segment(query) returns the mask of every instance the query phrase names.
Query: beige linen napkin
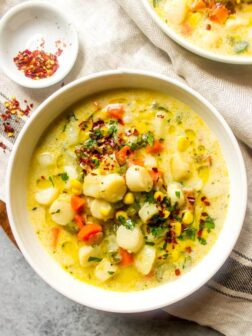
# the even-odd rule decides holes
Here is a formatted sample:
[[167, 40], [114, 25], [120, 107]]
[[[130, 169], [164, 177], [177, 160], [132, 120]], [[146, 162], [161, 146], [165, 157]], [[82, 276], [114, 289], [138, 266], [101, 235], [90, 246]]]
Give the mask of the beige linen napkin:
[[[252, 102], [250, 86], [252, 82], [250, 67], [235, 67], [209, 62], [192, 55], [174, 44], [159, 30], [145, 13], [139, 0], [74, 0], [54, 0], [53, 3], [65, 11], [74, 21], [78, 31], [80, 40], [80, 50], [77, 62], [74, 68], [64, 81], [65, 84], [86, 74], [99, 71], [121, 67], [126, 68], [144, 69], [162, 73], [185, 82], [199, 91], [217, 107], [232, 127], [238, 137], [252, 148], [252, 140], [250, 106]], [[249, 194], [249, 205], [243, 230], [238, 242], [231, 256], [218, 274], [205, 286], [188, 298], [165, 309], [174, 315], [193, 320], [201, 324], [210, 326], [228, 335], [234, 336], [243, 334], [248, 336], [252, 334], [252, 230], [250, 225], [251, 221], [252, 198]], [[60, 87], [62, 83], [57, 84], [49, 89], [33, 90], [22, 88], [11, 81], [0, 71], [0, 91], [9, 97], [15, 95], [22, 103], [25, 98], [36, 106], [52, 93]], [[0, 199], [5, 199], [4, 186], [7, 163], [12, 146], [11, 142], [2, 137], [0, 131], [0, 141], [4, 141], [9, 147], [5, 154], [0, 147]], [[246, 159], [250, 192], [252, 187], [252, 152], [247, 146], [241, 145]], [[1, 0], [0, 5], [0, 15], [15, 4], [22, 2], [17, 0]], [[137, 25], [130, 18], [131, 16]]]

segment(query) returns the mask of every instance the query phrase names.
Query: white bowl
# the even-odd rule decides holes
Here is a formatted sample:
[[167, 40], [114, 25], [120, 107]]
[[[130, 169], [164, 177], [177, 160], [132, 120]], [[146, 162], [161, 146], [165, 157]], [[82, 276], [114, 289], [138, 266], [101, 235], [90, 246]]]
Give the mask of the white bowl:
[[252, 64], [252, 56], [228, 56], [215, 53], [199, 47], [189, 41], [181, 35], [177, 33], [167, 24], [163, 21], [155, 11], [151, 4], [149, 0], [141, 0], [145, 9], [152, 18], [157, 25], [172, 39], [180, 45], [186, 49], [198, 55], [211, 60], [220, 62], [224, 63], [237, 64]]
[[[184, 298], [199, 288], [213, 276], [224, 262], [230, 253], [239, 235], [243, 222], [246, 207], [247, 193], [246, 174], [243, 159], [237, 142], [230, 128], [216, 109], [197, 93], [183, 84], [162, 75], [157, 75], [141, 71], [112, 71], [95, 74], [75, 81], [59, 90], [42, 103], [23, 128], [13, 149], [9, 163], [7, 179], [7, 211], [13, 233], [20, 249], [32, 268], [49, 284], [58, 291], [75, 301], [88, 306], [106, 311], [121, 312], [140, 312], [154, 309], [168, 305]], [[43, 133], [58, 115], [69, 106], [84, 97], [106, 90], [129, 87], [135, 88], [153, 89], [167, 93], [192, 107], [209, 126], [218, 137], [228, 168], [230, 179], [230, 204], [225, 223], [216, 243], [207, 255], [189, 272], [183, 275], [174, 281], [163, 284], [155, 288], [143, 291], [123, 293], [105, 290], [87, 284], [75, 279], [61, 268], [59, 264], [47, 253], [39, 241], [28, 218], [27, 203], [27, 178], [31, 157], [39, 139]]]
[[[77, 57], [78, 51], [78, 36], [73, 24], [67, 16], [56, 7], [48, 2], [40, 1], [29, 1], [18, 5], [9, 10], [1, 19], [0, 24], [0, 65], [5, 74], [20, 85], [30, 88], [42, 88], [50, 86], [60, 81], [66, 76], [73, 66]], [[13, 59], [19, 52], [28, 49], [33, 50], [39, 48], [43, 45], [43, 39], [45, 42], [44, 51], [54, 53], [57, 51], [56, 41], [61, 41], [66, 44], [61, 48], [64, 52], [58, 57], [59, 65], [58, 70], [50, 77], [38, 80], [34, 80], [25, 76], [16, 66]]]

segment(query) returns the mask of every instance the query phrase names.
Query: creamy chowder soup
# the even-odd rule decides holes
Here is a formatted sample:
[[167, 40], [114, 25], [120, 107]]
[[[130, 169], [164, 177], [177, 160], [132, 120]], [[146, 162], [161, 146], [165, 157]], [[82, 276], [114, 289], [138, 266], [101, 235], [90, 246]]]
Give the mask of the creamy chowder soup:
[[47, 251], [74, 277], [87, 283], [118, 291], [142, 290], [178, 278], [188, 271], [201, 259], [206, 255], [216, 240], [224, 222], [229, 200], [229, 182], [227, 170], [220, 146], [215, 136], [202, 119], [186, 105], [165, 94], [151, 91], [124, 89], [102, 93], [84, 100], [71, 107], [61, 119], [56, 120], [41, 139], [33, 155], [29, 177], [28, 196], [29, 215], [38, 236]]
[[194, 44], [203, 49], [223, 55], [233, 55], [248, 56], [252, 55], [252, 2], [244, 0], [154, 0], [150, 0], [154, 9], [161, 18], [165, 22], [175, 31]]

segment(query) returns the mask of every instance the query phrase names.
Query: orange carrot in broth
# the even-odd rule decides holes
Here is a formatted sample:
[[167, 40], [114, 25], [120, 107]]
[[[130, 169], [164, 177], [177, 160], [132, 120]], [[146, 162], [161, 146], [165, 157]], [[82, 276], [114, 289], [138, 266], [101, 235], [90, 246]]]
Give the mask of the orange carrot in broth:
[[150, 146], [150, 145], [146, 147], [146, 152], [152, 154], [156, 154], [160, 153], [163, 149], [164, 147], [162, 143], [163, 142], [158, 141], [160, 140], [155, 140], [152, 146]]
[[129, 146], [125, 146], [122, 148], [117, 152], [116, 153], [116, 158], [118, 162], [120, 165], [124, 165], [126, 163], [127, 159], [129, 156], [131, 152], [130, 148]]
[[111, 117], [115, 119], [120, 120], [123, 118], [124, 112], [124, 105], [122, 104], [108, 104], [106, 108], [107, 114]]
[[55, 249], [56, 249], [59, 237], [60, 229], [58, 227], [54, 227], [51, 229], [52, 239], [52, 248]]
[[83, 208], [85, 204], [85, 202], [84, 198], [83, 198], [79, 196], [73, 195], [71, 198], [71, 203], [72, 209], [77, 212], [78, 212], [83, 209]]
[[84, 225], [81, 229], [78, 234], [78, 239], [81, 240], [88, 241], [89, 237], [94, 234], [103, 231], [102, 226], [98, 224], [87, 224], [89, 225]]
[[213, 8], [209, 14], [209, 19], [212, 21], [220, 24], [224, 23], [227, 19], [229, 15], [229, 11], [225, 6], [225, 5], [220, 4], [216, 4]]
[[84, 225], [84, 220], [82, 216], [78, 214], [77, 213], [74, 217], [74, 221], [75, 221], [79, 228], [80, 230]]
[[121, 257], [121, 260], [120, 264], [121, 266], [125, 266], [125, 267], [130, 265], [132, 264], [134, 260], [133, 255], [126, 250], [122, 248], [119, 248], [119, 252]]

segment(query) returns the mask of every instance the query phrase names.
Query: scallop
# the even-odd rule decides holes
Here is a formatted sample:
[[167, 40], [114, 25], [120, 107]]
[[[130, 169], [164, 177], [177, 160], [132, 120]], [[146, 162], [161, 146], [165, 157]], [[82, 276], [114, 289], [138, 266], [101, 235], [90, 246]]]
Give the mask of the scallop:
[[102, 282], [104, 282], [111, 278], [116, 272], [118, 268], [117, 266], [111, 263], [109, 259], [105, 258], [96, 266], [95, 271], [95, 273], [94, 271], [96, 278]]
[[99, 198], [101, 194], [101, 176], [97, 175], [93, 175], [89, 174], [90, 175], [86, 175], [84, 179], [83, 190], [84, 195], [96, 198]]
[[186, 1], [182, 0], [168, 0], [165, 5], [164, 8], [164, 9], [166, 13], [166, 17], [169, 21], [170, 22], [174, 24], [180, 24], [184, 21], [187, 14], [188, 10], [186, 3]]
[[55, 157], [53, 153], [49, 152], [44, 152], [40, 154], [39, 154], [37, 159], [38, 159], [39, 164], [44, 167], [47, 167], [52, 166], [55, 162]]
[[155, 215], [159, 213], [159, 211], [156, 204], [144, 203], [144, 205], [140, 208], [139, 213], [138, 211], [139, 216], [144, 223], [146, 223]]
[[185, 199], [181, 184], [176, 182], [171, 182], [173, 183], [168, 184], [167, 191], [167, 195], [171, 202], [171, 205], [175, 205], [176, 202], [180, 208], [181, 207], [184, 205], [185, 201]]
[[81, 266], [84, 267], [88, 266], [89, 264], [88, 260], [89, 258], [92, 254], [94, 250], [95, 249], [91, 246], [82, 246], [79, 250], [78, 254], [79, 256], [79, 261]]
[[143, 167], [136, 165], [131, 165], [126, 172], [126, 183], [129, 189], [134, 192], [148, 192], [152, 189], [153, 185], [153, 181], [148, 171]]
[[152, 269], [154, 263], [156, 258], [156, 249], [153, 247], [147, 246], [145, 245], [142, 249], [136, 256], [134, 260], [134, 263], [136, 268], [141, 274], [145, 275], [149, 274]]
[[50, 207], [49, 212], [53, 221], [60, 225], [65, 225], [73, 220], [75, 213], [72, 208], [71, 206], [70, 199], [60, 197], [54, 201]]
[[182, 181], [189, 178], [191, 174], [191, 170], [190, 163], [184, 159], [181, 155], [182, 154], [175, 153], [171, 158], [170, 162], [171, 168], [171, 172], [174, 179], [174, 180], [178, 181]]
[[114, 203], [122, 200], [127, 190], [124, 178], [121, 175], [117, 174], [107, 174], [109, 175], [102, 176], [101, 180], [100, 197], [109, 202]]
[[35, 198], [38, 203], [44, 205], [48, 205], [52, 203], [57, 196], [59, 191], [57, 188], [53, 187], [48, 187], [50, 188], [47, 188], [37, 192], [35, 195]]
[[127, 229], [125, 226], [121, 225], [118, 229], [116, 233], [116, 239], [118, 246], [129, 251], [130, 252], [136, 252], [140, 250], [143, 245], [144, 242], [143, 235], [139, 227], [136, 227], [131, 230], [132, 229]]

